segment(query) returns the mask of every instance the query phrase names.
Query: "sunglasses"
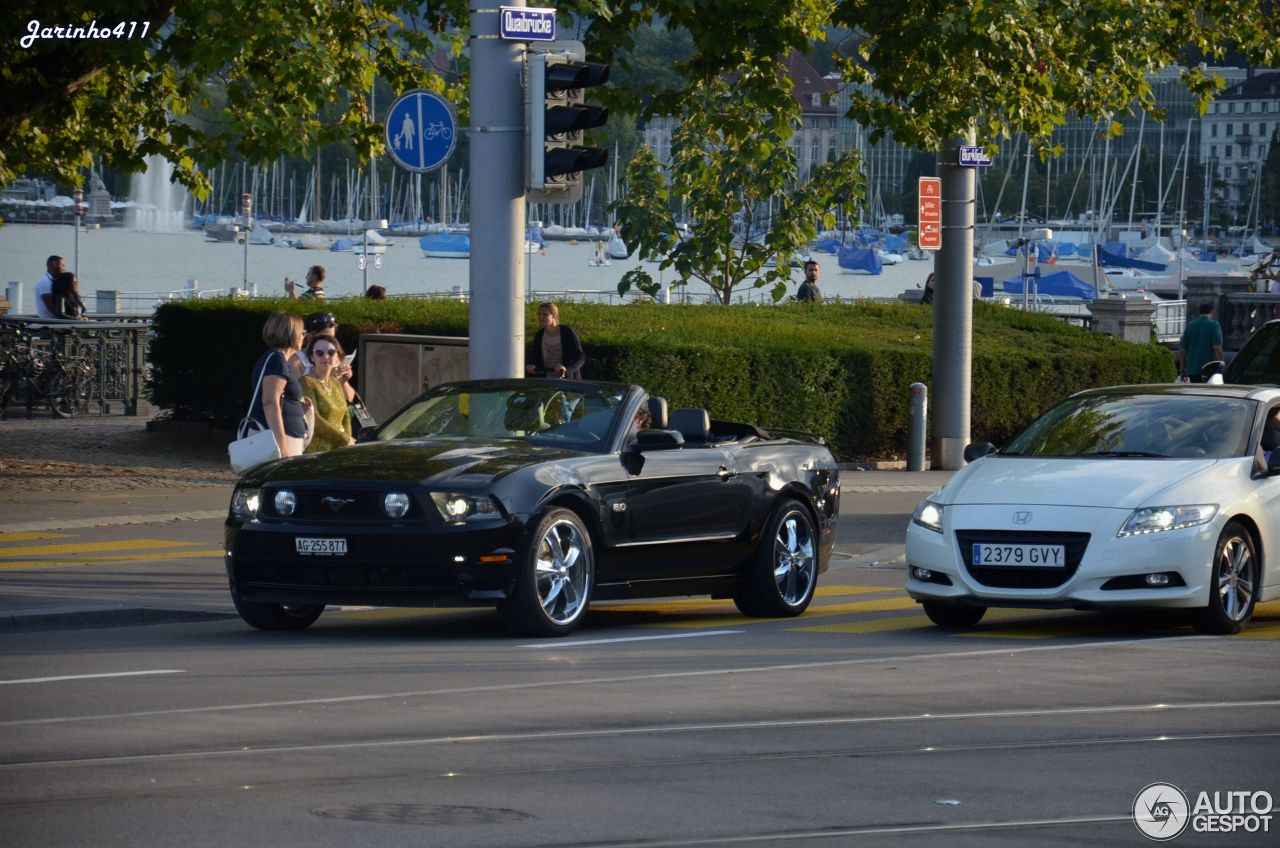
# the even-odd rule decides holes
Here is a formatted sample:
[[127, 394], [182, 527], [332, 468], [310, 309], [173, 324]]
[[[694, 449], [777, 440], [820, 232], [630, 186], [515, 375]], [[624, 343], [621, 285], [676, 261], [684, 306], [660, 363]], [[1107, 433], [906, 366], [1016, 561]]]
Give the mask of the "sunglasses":
[[316, 349], [312, 352], [314, 357], [326, 357], [337, 356], [338, 352], [336, 349], [331, 348], [327, 349]]

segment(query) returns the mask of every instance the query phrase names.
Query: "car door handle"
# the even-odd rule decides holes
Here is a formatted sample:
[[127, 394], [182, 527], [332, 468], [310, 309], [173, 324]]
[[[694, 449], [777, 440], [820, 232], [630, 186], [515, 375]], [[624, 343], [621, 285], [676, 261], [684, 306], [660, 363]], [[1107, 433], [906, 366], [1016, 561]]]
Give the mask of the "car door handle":
[[727, 480], [737, 476], [737, 472], [729, 469], [724, 466], [720, 466], [717, 472], [717, 476], [722, 480]]

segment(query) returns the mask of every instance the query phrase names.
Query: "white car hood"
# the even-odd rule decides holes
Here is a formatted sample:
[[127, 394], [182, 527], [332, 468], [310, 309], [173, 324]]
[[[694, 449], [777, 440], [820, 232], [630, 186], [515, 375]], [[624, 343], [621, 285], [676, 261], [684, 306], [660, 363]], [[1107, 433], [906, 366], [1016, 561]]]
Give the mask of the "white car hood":
[[997, 455], [981, 459], [959, 471], [934, 499], [946, 504], [1002, 504], [1106, 507], [1130, 509], [1149, 504], [1156, 495], [1178, 482], [1217, 463], [1216, 459], [1154, 459], [1120, 458], [1072, 459], [1020, 457], [1001, 457]]

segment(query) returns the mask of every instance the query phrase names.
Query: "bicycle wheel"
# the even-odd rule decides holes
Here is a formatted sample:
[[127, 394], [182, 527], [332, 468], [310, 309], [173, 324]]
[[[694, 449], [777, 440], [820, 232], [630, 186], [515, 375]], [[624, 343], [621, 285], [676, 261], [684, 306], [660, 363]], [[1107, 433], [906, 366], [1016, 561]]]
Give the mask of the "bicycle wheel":
[[50, 382], [46, 395], [49, 407], [53, 415], [58, 418], [72, 418], [87, 411], [91, 392], [91, 382], [80, 366], [70, 366], [65, 368], [52, 370]]
[[16, 369], [7, 363], [0, 363], [0, 420], [3, 420], [6, 416], [8, 406], [15, 393], [14, 379], [16, 375]]

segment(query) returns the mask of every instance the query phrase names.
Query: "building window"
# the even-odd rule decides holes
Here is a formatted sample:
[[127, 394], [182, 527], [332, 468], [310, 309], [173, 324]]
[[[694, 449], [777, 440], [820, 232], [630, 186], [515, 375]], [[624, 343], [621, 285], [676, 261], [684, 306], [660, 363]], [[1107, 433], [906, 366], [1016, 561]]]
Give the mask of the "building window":
[[1224, 158], [1232, 158], [1232, 145], [1226, 145], [1224, 151]]
[[1212, 159], [1216, 159], [1218, 155], [1218, 150], [1216, 145], [1212, 145], [1210, 148], [1210, 156]]
[[1218, 124], [1212, 124], [1210, 128], [1211, 130], [1210, 135], [1215, 139], [1218, 135]]
[[1243, 112], [1248, 115], [1251, 111], [1251, 107], [1253, 105], [1249, 102], [1243, 103]]
[[1228, 137], [1232, 137], [1234, 134], [1233, 124], [1228, 122], [1225, 126], [1225, 135]]

